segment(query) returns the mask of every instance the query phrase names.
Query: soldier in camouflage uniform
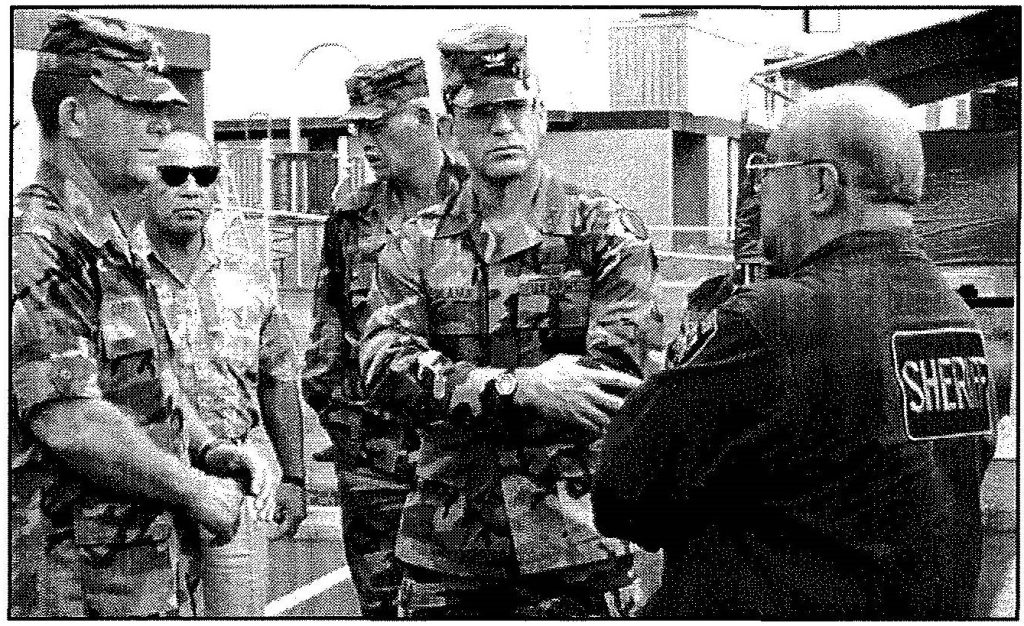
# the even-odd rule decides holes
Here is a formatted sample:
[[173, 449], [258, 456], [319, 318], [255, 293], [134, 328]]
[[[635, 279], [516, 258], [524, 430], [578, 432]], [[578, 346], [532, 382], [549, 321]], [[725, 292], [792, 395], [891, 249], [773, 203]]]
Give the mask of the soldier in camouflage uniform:
[[655, 301], [655, 257], [641, 220], [607, 196], [558, 180], [537, 158], [546, 118], [526, 59], [526, 39], [503, 27], [467, 27], [440, 41], [446, 106], [453, 115], [453, 132], [470, 165], [471, 177], [460, 193], [408, 225], [407, 236], [384, 247], [373, 294], [374, 307], [359, 354], [371, 399], [416, 427], [421, 437], [416, 486], [404, 509], [396, 553], [407, 567], [399, 600], [406, 617], [563, 618], [618, 615], [631, 609], [633, 549], [620, 540], [602, 537], [594, 530], [589, 495], [591, 470], [607, 417], [641, 378], [659, 368], [663, 323]]
[[11, 615], [41, 617], [134, 617], [176, 615], [180, 612], [177, 538], [172, 513], [186, 514], [220, 536], [230, 537], [236, 528], [243, 494], [237, 482], [213, 477], [188, 465], [189, 454], [199, 469], [224, 474], [241, 469], [263, 508], [268, 498], [265, 462], [239, 448], [214, 438], [181, 398], [170, 364], [171, 346], [148, 274], [145, 239], [140, 229], [143, 190], [154, 174], [151, 160], [168, 127], [167, 106], [188, 102], [158, 71], [162, 65], [161, 47], [145, 30], [122, 22], [62, 13], [52, 22], [42, 44], [32, 97], [40, 124], [42, 161], [35, 182], [16, 196], [12, 228], [11, 451]]
[[330, 449], [314, 457], [336, 463], [347, 559], [364, 616], [396, 617], [401, 570], [393, 554], [402, 507], [412, 484], [413, 471], [410, 453], [418, 446], [413, 430], [401, 427], [389, 413], [368, 409], [354, 349], [368, 315], [367, 296], [378, 256], [387, 239], [400, 232], [403, 222], [457, 190], [466, 173], [441, 147], [436, 119], [428, 103], [428, 87], [422, 59], [410, 58], [359, 67], [347, 82], [351, 108], [342, 119], [353, 124], [377, 180], [344, 199], [326, 221], [320, 271], [314, 294], [311, 346], [307, 353], [303, 388], [308, 404], [317, 411], [333, 442]]

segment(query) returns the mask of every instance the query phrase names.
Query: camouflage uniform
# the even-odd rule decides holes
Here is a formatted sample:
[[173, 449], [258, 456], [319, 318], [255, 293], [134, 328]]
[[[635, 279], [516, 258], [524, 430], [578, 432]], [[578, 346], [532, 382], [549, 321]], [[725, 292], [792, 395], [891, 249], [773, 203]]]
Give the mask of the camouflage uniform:
[[[180, 410], [175, 405], [178, 389], [170, 363], [168, 333], [148, 277], [149, 267], [139, 243], [129, 242], [109, 215], [90, 214], [94, 208], [84, 194], [50, 164], [44, 164], [36, 182], [17, 195], [13, 233], [12, 383], [18, 411], [10, 426], [12, 443], [12, 485], [25, 506], [15, 505], [14, 524], [34, 518], [39, 505], [41, 530], [12, 526], [12, 534], [44, 539], [44, 547], [29, 546], [40, 556], [34, 616], [139, 616], [177, 614], [174, 527], [169, 512], [157, 505], [124, 499], [87, 482], [70, 471], [36, 439], [29, 427], [29, 413], [45, 404], [64, 399], [87, 398], [107, 400], [132, 417], [159, 447], [180, 458], [186, 458]], [[14, 573], [19, 574], [19, 546], [14, 545]]]
[[[275, 472], [280, 473], [280, 468], [264, 428], [257, 388], [261, 376], [281, 382], [280, 391], [284, 397], [297, 390], [298, 377], [294, 339], [290, 321], [277, 299], [274, 277], [251, 252], [240, 212], [219, 211], [212, 216], [205, 230], [199, 265], [187, 281], [182, 280], [154, 251], [150, 253], [152, 276], [159, 302], [168, 322], [174, 353], [175, 368], [183, 391], [193, 400], [199, 416], [213, 435], [237, 443], [244, 443], [252, 437]], [[285, 397], [275, 403], [276, 408], [296, 410], [299, 406]], [[301, 415], [293, 414], [284, 420], [301, 420]]]
[[[367, 298], [378, 257], [387, 240], [402, 232], [402, 225], [422, 207], [405, 207], [400, 189], [388, 180], [378, 180], [359, 189], [342, 202], [326, 220], [320, 269], [313, 299], [313, 322], [303, 384], [304, 396], [332, 438], [342, 508], [343, 536], [347, 557], [364, 616], [394, 617], [401, 571], [393, 553], [402, 508], [413, 481], [412, 453], [419, 445], [414, 431], [402, 427], [390, 414], [366, 407], [365, 390], [359, 374], [356, 347], [369, 313]], [[346, 120], [378, 118], [392, 108], [428, 94], [422, 59], [403, 59], [380, 66], [364, 65], [347, 81], [352, 109], [344, 115]], [[447, 197], [456, 191], [467, 173], [446, 154], [437, 182], [437, 197]]]
[[[160, 449], [183, 459], [185, 452], [181, 409], [177, 406], [178, 386], [170, 366], [170, 344], [150, 281], [142, 232], [124, 233], [107, 207], [96, 205], [77, 183], [79, 170], [43, 161], [35, 182], [15, 196], [12, 228], [12, 321], [11, 356], [12, 410], [9, 424], [11, 509], [11, 616], [62, 617], [84, 616], [97, 617], [174, 615], [178, 613], [177, 541], [170, 513], [158, 504], [123, 498], [88, 482], [68, 468], [40, 442], [30, 427], [32, 413], [62, 400], [95, 399], [111, 403], [136, 422]], [[37, 73], [89, 76], [93, 85], [113, 98], [127, 102], [188, 104], [173, 85], [155, 72], [163, 63], [150, 33], [120, 21], [63, 14], [54, 20], [41, 46]]]
[[[638, 376], [656, 370], [663, 323], [655, 301], [655, 258], [641, 220], [606, 196], [562, 182], [545, 172], [531, 214], [501, 233], [485, 231], [469, 187], [448, 202], [440, 219], [419, 220], [420, 231], [387, 245], [381, 258], [375, 295], [380, 305], [368, 323], [360, 358], [374, 401], [397, 411], [418, 428], [421, 439], [416, 488], [407, 501], [396, 553], [414, 574], [404, 582], [402, 603], [437, 608], [411, 617], [464, 616], [572, 617], [609, 614], [604, 591], [615, 591], [631, 582], [632, 548], [621, 541], [599, 536], [593, 527], [589, 497], [590, 476], [599, 442], [530, 414], [530, 409], [502, 410], [488, 391], [466, 386], [476, 368], [534, 367], [560, 353], [587, 355], [600, 364]], [[477, 414], [452, 396], [479, 393], [484, 414]], [[494, 600], [486, 606], [478, 603], [483, 596]]]

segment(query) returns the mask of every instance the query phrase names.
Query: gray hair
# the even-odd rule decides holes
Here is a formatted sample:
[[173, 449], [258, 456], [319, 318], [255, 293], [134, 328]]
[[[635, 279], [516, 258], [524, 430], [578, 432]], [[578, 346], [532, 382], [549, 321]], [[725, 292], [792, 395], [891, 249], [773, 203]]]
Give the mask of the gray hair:
[[827, 88], [807, 94], [787, 113], [769, 144], [769, 150], [783, 160], [801, 160], [822, 159], [836, 162], [849, 183], [870, 192], [872, 201], [914, 204], [921, 198], [923, 182], [923, 158], [920, 136], [906, 104], [893, 94], [873, 84], [860, 83]]

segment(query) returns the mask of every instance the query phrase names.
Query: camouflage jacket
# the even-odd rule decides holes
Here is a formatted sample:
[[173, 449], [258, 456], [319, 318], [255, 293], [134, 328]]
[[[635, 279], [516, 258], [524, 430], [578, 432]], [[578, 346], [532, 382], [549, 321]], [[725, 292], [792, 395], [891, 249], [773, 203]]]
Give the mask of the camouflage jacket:
[[[387, 240], [401, 232], [403, 223], [424, 207], [403, 207], [400, 191], [386, 181], [377, 181], [363, 187], [345, 199], [328, 218], [325, 224], [321, 262], [313, 297], [313, 321], [303, 377], [303, 392], [307, 403], [321, 416], [321, 422], [335, 443], [341, 488], [361, 490], [384, 489], [408, 489], [412, 476], [407, 454], [416, 447], [415, 433], [401, 427], [385, 412], [369, 409], [365, 402], [365, 391], [359, 374], [356, 348], [369, 313], [367, 298], [379, 255]], [[438, 197], [447, 197], [456, 192], [467, 175], [465, 169], [446, 155], [437, 183]]]
[[[599, 562], [630, 551], [621, 541], [600, 537], [593, 528], [589, 502], [589, 476], [599, 442], [531, 415], [528, 407], [518, 407], [507, 417], [483, 396], [484, 415], [472, 415], [467, 405], [451, 398], [480, 372], [536, 366], [559, 353], [584, 354], [609, 367], [638, 376], [657, 370], [664, 324], [655, 299], [656, 272], [654, 252], [641, 220], [604, 195], [565, 184], [545, 173], [533, 207], [500, 233], [484, 230], [471, 188], [450, 200], [439, 219], [420, 220], [420, 231], [390, 243], [381, 257], [373, 312], [359, 356], [373, 401], [416, 425], [422, 440], [417, 466], [418, 486], [406, 504], [397, 549], [398, 558], [413, 565], [460, 575], [491, 577], [536, 573]], [[478, 381], [468, 393], [486, 395]]]
[[[14, 578], [35, 579], [37, 605], [32, 610], [38, 616], [143, 616], [176, 612], [173, 553], [169, 548], [174, 527], [167, 511], [151, 503], [122, 497], [91, 484], [61, 463], [35, 436], [29, 426], [32, 412], [53, 401], [73, 399], [103, 399], [121, 410], [161, 448], [180, 458], [186, 457], [177, 382], [170, 366], [170, 342], [150, 279], [144, 237], [140, 231], [129, 240], [105, 207], [94, 206], [84, 192], [54, 166], [43, 163], [36, 182], [17, 194], [12, 231], [12, 320], [11, 361], [12, 395], [16, 408], [9, 422], [12, 483], [17, 483], [18, 500], [12, 509]], [[43, 545], [19, 545], [19, 540], [31, 537]]]

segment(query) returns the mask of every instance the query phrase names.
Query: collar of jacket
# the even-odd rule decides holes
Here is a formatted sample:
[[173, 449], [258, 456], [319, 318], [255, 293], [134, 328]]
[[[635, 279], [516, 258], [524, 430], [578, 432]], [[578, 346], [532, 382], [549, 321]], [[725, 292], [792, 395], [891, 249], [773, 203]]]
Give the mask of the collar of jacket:
[[867, 249], [884, 247], [897, 249], [904, 247], [913, 246], [914, 238], [910, 232], [877, 231], [854, 231], [841, 236], [808, 255], [798, 264], [796, 269], [800, 269], [820, 262], [831, 257], [853, 254]]
[[151, 249], [148, 255], [151, 265], [160, 267], [183, 286], [195, 282], [208, 271], [222, 265], [222, 259], [215, 246], [208, 228], [204, 227], [201, 234], [202, 240], [199, 256], [199, 262], [189, 280], [183, 280], [171, 265], [164, 260], [155, 249]]
[[[379, 223], [392, 233], [398, 233], [406, 219], [417, 216], [400, 216], [388, 210], [392, 206], [401, 206], [398, 189], [388, 180], [379, 180], [363, 186], [353, 196], [351, 201], [341, 205], [340, 212], [349, 214], [350, 218], [359, 219], [368, 223]], [[468, 172], [465, 167], [454, 160], [447, 151], [442, 149], [443, 161], [436, 183], [436, 197], [445, 199], [458, 192], [462, 184], [468, 177]], [[383, 216], [392, 213], [386, 223]]]
[[[553, 175], [547, 167], [542, 164], [542, 174], [530, 208], [519, 213], [520, 219], [500, 233], [506, 240], [504, 257], [537, 243], [530, 231], [551, 235], [568, 236], [576, 233], [578, 204], [570, 202], [565, 183]], [[438, 239], [458, 236], [472, 229], [476, 231], [482, 227], [482, 221], [477, 207], [478, 200], [470, 185], [464, 185], [461, 191], [450, 199], [447, 207], [437, 226], [434, 237]]]
[[63, 167], [48, 161], [41, 162], [36, 178], [36, 184], [46, 189], [55, 199], [84, 240], [97, 249], [110, 248], [141, 265], [144, 269], [149, 270], [147, 259], [151, 251], [142, 223], [132, 232], [126, 231], [116, 219], [111, 209], [102, 205], [102, 199], [97, 190], [87, 194], [88, 185], [76, 182], [76, 178], [84, 180], [87, 174], [77, 171], [75, 164], [65, 159], [62, 163]]

